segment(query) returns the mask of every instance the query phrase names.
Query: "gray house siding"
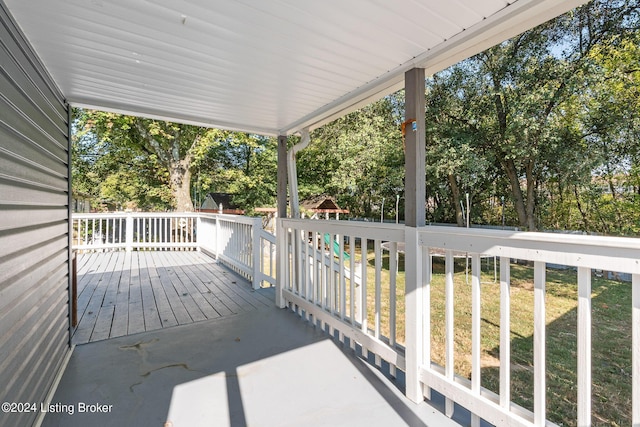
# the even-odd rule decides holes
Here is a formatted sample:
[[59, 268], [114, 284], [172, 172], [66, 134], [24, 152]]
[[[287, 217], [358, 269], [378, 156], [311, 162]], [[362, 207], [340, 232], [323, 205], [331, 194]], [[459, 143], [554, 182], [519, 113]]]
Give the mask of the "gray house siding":
[[[0, 1], [0, 256], [0, 402], [31, 402], [39, 405], [44, 401], [69, 350], [69, 143], [68, 108], [62, 95], [15, 24], [4, 4]], [[0, 426], [32, 425], [39, 413], [0, 413]]]

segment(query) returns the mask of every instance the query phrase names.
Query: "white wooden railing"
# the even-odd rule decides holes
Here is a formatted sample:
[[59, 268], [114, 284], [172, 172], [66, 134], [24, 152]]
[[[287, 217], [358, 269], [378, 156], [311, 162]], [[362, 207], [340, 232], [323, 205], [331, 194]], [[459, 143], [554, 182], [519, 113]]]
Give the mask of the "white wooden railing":
[[[576, 267], [578, 284], [577, 319], [577, 426], [592, 424], [591, 335], [592, 326], [591, 293], [592, 268], [632, 274], [632, 379], [631, 414], [633, 427], [640, 426], [640, 239], [515, 232], [428, 226], [416, 228], [384, 224], [281, 219], [278, 226], [282, 233], [279, 243], [285, 249], [278, 265], [284, 273], [276, 289], [278, 301], [335, 335], [355, 348], [361, 346], [364, 357], [372, 351], [379, 366], [384, 358], [389, 364], [393, 375], [396, 368], [406, 371], [406, 394], [413, 400], [420, 401], [434, 390], [446, 397], [445, 412], [451, 417], [455, 402], [472, 412], [472, 425], [479, 425], [481, 418], [497, 425], [533, 426], [553, 425], [547, 418], [545, 290], [547, 263]], [[510, 264], [512, 259], [529, 261], [534, 264], [533, 375], [533, 412], [514, 403], [511, 394]], [[481, 387], [481, 331], [482, 291], [480, 277], [480, 256], [495, 256], [500, 262], [500, 298], [499, 393]], [[454, 367], [455, 338], [453, 265], [455, 252], [468, 254], [471, 260], [472, 328], [471, 373], [470, 379], [459, 376]], [[431, 347], [431, 297], [432, 257], [434, 251], [445, 255], [444, 356], [436, 358]], [[399, 243], [405, 247], [405, 272], [406, 288], [403, 302], [405, 334], [398, 333], [396, 290], [396, 258]], [[382, 274], [383, 253], [381, 249], [383, 241], [390, 250], [388, 274]], [[366, 259], [367, 248], [373, 248], [373, 254], [356, 268], [356, 260]], [[343, 235], [351, 242], [346, 253]], [[435, 359], [444, 360], [444, 366], [434, 363]], [[355, 271], [360, 271], [360, 284], [355, 277]], [[359, 301], [367, 301], [359, 308]], [[358, 238], [360, 245], [353, 244]]]
[[[545, 301], [546, 263], [577, 267], [578, 297], [577, 336], [577, 420], [580, 427], [592, 424], [591, 340], [592, 321], [591, 298], [591, 269], [603, 269], [632, 274], [633, 374], [633, 414], [634, 426], [640, 422], [640, 239], [600, 237], [471, 229], [453, 229], [446, 227], [424, 227], [417, 230], [417, 259], [422, 259], [422, 301], [415, 312], [426, 321], [412, 319], [414, 328], [422, 331], [417, 345], [425, 350], [418, 356], [423, 360], [418, 365], [418, 379], [428, 393], [430, 387], [447, 396], [446, 413], [451, 416], [454, 402], [468, 408], [473, 408], [475, 425], [479, 422], [478, 416], [497, 425], [543, 426], [548, 423], [546, 419], [546, 306]], [[534, 374], [533, 413], [513, 404], [511, 397], [510, 320], [510, 259], [526, 260], [534, 263], [534, 341], [533, 358]], [[498, 395], [481, 387], [480, 341], [481, 337], [481, 311], [480, 254], [498, 257], [500, 261], [500, 389]], [[468, 253], [472, 261], [472, 373], [470, 381], [461, 381], [454, 369], [454, 351], [455, 339], [454, 316], [453, 251]], [[430, 307], [431, 258], [425, 255], [433, 248], [444, 248], [445, 256], [445, 367], [438, 366], [431, 362], [429, 325]]]
[[236, 215], [212, 214], [199, 214], [199, 227], [203, 237], [198, 239], [200, 249], [209, 253], [238, 273], [252, 282], [255, 290], [264, 282], [275, 285], [275, 236], [262, 229], [262, 219], [258, 217], [248, 217]]
[[75, 250], [84, 251], [124, 249], [129, 250], [156, 249], [154, 250], [187, 249], [195, 250], [197, 246], [196, 237], [196, 224], [197, 214], [191, 213], [103, 213], [99, 214], [76, 214], [72, 216], [74, 233], [72, 245]]
[[[328, 327], [332, 336], [335, 329], [343, 342], [347, 337], [353, 349], [358, 345], [365, 358], [370, 350], [375, 356], [375, 362], [380, 367], [382, 359], [390, 363], [392, 374], [396, 368], [405, 370], [405, 361], [403, 347], [398, 341], [396, 287], [396, 266], [397, 242], [404, 241], [404, 227], [393, 224], [364, 224], [342, 221], [315, 221], [286, 219], [281, 222], [289, 255], [283, 263], [286, 272], [283, 276], [283, 298], [294, 306], [299, 313], [309, 320], [320, 323], [322, 328]], [[381, 242], [391, 242], [389, 258], [389, 276], [382, 277], [383, 252]], [[371, 261], [366, 258], [369, 246], [375, 250]], [[345, 252], [345, 238], [351, 243]], [[371, 286], [373, 295], [368, 291]]]
[[275, 285], [275, 237], [262, 229], [261, 219], [236, 215], [189, 213], [106, 213], [102, 214], [72, 214], [73, 227], [72, 248], [80, 252], [114, 250], [200, 250], [206, 252], [252, 282], [252, 286], [256, 289], [264, 283]]

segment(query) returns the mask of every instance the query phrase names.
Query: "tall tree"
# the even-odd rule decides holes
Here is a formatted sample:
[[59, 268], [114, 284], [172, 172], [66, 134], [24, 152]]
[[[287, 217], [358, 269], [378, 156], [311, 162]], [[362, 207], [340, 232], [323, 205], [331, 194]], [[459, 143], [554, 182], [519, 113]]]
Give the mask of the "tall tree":
[[171, 191], [174, 209], [178, 211], [193, 211], [193, 203], [191, 199], [191, 169], [195, 160], [204, 155], [210, 146], [227, 137], [228, 133], [220, 130], [140, 118], [112, 113], [89, 110], [79, 110], [76, 114], [76, 126], [81, 139], [103, 145], [114, 152], [129, 153], [122, 160], [134, 159], [140, 162], [158, 165], [162, 168]]
[[538, 229], [538, 190], [545, 184], [549, 171], [560, 167], [556, 164], [564, 158], [564, 154], [584, 147], [568, 130], [564, 109], [567, 100], [584, 89], [584, 78], [589, 69], [589, 55], [594, 49], [607, 41], [614, 34], [620, 34], [633, 30], [632, 19], [637, 12], [637, 0], [600, 1], [594, 2], [502, 43], [459, 64], [441, 75], [441, 83], [434, 79], [434, 86], [451, 83], [451, 79], [456, 79], [451, 98], [455, 102], [445, 107], [439, 116], [458, 128], [458, 132], [470, 135], [473, 147], [494, 162], [508, 180], [511, 199], [517, 215], [519, 225], [530, 230]]
[[227, 138], [210, 147], [205, 155], [195, 163], [194, 169], [198, 175], [200, 192], [222, 192], [231, 193], [233, 202], [248, 211], [256, 207], [273, 205], [276, 199], [277, 155], [277, 144], [274, 138], [237, 132], [229, 134]]

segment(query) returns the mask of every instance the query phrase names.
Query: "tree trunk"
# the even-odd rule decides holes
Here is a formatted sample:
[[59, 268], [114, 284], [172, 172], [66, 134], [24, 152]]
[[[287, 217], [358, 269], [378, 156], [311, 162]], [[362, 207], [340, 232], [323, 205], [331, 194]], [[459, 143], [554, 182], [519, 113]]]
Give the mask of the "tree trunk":
[[584, 230], [588, 230], [589, 228], [589, 221], [587, 215], [582, 206], [579, 195], [578, 190], [576, 185], [573, 186], [574, 190], [574, 193], [576, 200], [577, 207], [582, 217], [583, 222]]
[[526, 168], [526, 176], [527, 196], [526, 205], [527, 225], [528, 231], [536, 231], [537, 227], [535, 219], [536, 197], [536, 178], [533, 172], [533, 163], [529, 161]]
[[464, 227], [465, 225], [464, 216], [461, 208], [460, 201], [460, 192], [455, 176], [449, 173], [448, 177], [448, 181], [452, 191], [452, 202], [455, 208], [456, 216], [456, 222], [459, 227]]
[[523, 195], [516, 167], [512, 159], [508, 159], [501, 162], [509, 179], [510, 184], [518, 219], [519, 225], [526, 228], [528, 225], [527, 212]]
[[189, 166], [185, 160], [181, 160], [172, 163], [169, 171], [170, 175], [170, 184], [174, 200], [176, 211], [181, 212], [192, 212], [194, 208], [191, 198], [190, 189], [191, 173], [189, 169]]

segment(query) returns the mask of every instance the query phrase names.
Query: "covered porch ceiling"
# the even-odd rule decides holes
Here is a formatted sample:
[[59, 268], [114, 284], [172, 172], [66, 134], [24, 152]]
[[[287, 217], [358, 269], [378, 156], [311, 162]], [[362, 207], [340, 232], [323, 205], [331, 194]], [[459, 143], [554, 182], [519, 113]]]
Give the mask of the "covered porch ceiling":
[[401, 88], [405, 72], [416, 66], [431, 74], [582, 4], [586, 0], [323, 0], [3, 0], [70, 104], [74, 105], [199, 125], [271, 135], [288, 135], [307, 127], [313, 129]]

